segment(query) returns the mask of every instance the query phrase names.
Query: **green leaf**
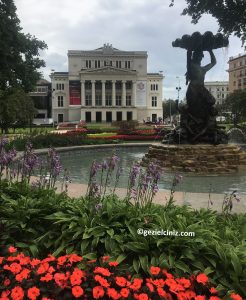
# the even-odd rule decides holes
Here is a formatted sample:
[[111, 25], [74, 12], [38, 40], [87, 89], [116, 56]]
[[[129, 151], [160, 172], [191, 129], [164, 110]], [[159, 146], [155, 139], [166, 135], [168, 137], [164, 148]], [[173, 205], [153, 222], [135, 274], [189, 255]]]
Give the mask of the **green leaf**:
[[136, 273], [139, 273], [140, 264], [139, 260], [135, 259], [133, 259], [133, 267]]
[[148, 260], [148, 256], [146, 255], [144, 256], [139, 256], [139, 258], [140, 264], [143, 270], [147, 273], [149, 272]]
[[119, 264], [127, 258], [127, 255], [124, 255], [122, 254], [118, 256], [116, 260]]
[[231, 251], [231, 262], [235, 271], [237, 276], [240, 276], [242, 272], [242, 267], [239, 259], [237, 255], [237, 254]]
[[83, 257], [89, 260], [93, 260], [97, 259], [97, 257], [95, 253], [90, 253], [83, 255]]

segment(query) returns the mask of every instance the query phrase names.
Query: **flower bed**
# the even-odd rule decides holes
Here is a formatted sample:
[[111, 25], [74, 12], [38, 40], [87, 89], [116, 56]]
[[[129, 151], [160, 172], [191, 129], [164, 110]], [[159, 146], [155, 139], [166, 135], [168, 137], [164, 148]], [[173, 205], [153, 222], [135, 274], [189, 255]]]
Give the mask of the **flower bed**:
[[[85, 260], [80, 256], [76, 254], [65, 255], [57, 258], [51, 255], [41, 260], [37, 258], [31, 258], [22, 253], [16, 254], [17, 249], [11, 246], [9, 249], [10, 256], [6, 257], [0, 257], [0, 290], [1, 300], [11, 299], [16, 300], [29, 299], [33, 300], [40, 299], [44, 300], [59, 299], [130, 299], [147, 300], [156, 299], [179, 300], [220, 300], [217, 289], [211, 283], [207, 275], [203, 273], [192, 275], [187, 278], [181, 277], [176, 277], [165, 269], [157, 266], [151, 266], [149, 270], [149, 276], [136, 276], [118, 268], [119, 263], [116, 261], [110, 261], [110, 256], [105, 256], [98, 260]], [[236, 300], [244, 300], [240, 295], [231, 292], [225, 299]]]
[[134, 140], [138, 141], [155, 140], [160, 140], [164, 137], [160, 136], [152, 135], [119, 135], [116, 135], [112, 136], [90, 136], [89, 139], [93, 139], [97, 140], [102, 139], [106, 140], [106, 139], [110, 140], [111, 139], [116, 140], [114, 139], [130, 141]]

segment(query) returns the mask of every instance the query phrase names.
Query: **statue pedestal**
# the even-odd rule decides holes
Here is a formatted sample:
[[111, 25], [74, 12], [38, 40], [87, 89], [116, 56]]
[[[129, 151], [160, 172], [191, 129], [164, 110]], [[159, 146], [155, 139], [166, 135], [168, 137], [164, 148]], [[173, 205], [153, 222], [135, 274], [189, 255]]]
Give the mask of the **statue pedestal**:
[[150, 162], [156, 163], [164, 169], [174, 172], [180, 172], [195, 173], [203, 175], [210, 174], [225, 174], [236, 173], [240, 167], [246, 167], [246, 153], [239, 146], [232, 144], [209, 145], [205, 144], [191, 145], [186, 144], [178, 145], [166, 145], [161, 143], [151, 145], [148, 152], [144, 157], [142, 161], [142, 165], [146, 165]]

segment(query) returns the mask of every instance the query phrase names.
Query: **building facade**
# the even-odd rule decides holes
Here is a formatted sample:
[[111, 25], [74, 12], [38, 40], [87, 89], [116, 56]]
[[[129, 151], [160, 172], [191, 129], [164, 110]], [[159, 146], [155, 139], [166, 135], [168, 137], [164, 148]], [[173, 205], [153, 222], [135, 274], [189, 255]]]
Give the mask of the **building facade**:
[[237, 90], [239, 90], [246, 89], [246, 53], [242, 54], [237, 55], [239, 56], [231, 57], [229, 59], [229, 70], [228, 68], [229, 76], [229, 92], [231, 93]]
[[214, 97], [216, 100], [216, 104], [218, 104], [222, 105], [229, 93], [229, 82], [227, 81], [208, 81], [204, 83], [204, 85]]
[[33, 100], [35, 108], [36, 108], [37, 112], [35, 116], [34, 117], [34, 123], [40, 124], [44, 124], [48, 121], [47, 120], [51, 118], [51, 82], [48, 81], [44, 79], [39, 79], [41, 80], [38, 80], [35, 87], [33, 91], [29, 93], [29, 94]]
[[112, 45], [104, 44], [104, 46], [95, 50], [89, 51], [80, 51], [68, 50], [68, 72], [54, 72], [50, 75], [52, 84], [52, 115], [55, 122], [77, 121], [82, 120], [88, 122], [108, 122], [126, 120], [137, 120], [141, 122], [147, 119], [154, 121], [162, 116], [162, 97], [163, 75], [160, 73], [147, 73], [147, 51], [122, 51], [112, 47]]

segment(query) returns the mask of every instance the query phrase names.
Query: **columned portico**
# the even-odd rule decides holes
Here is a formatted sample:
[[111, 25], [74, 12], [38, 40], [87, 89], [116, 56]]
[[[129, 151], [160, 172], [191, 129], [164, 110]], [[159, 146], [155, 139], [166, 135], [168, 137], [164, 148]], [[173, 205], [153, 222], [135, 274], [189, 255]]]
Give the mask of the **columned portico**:
[[101, 83], [102, 81], [102, 106], [105, 107], [105, 86], [106, 80], [102, 80]]
[[122, 106], [125, 107], [126, 105], [126, 81], [122, 81]]
[[112, 106], [114, 107], [116, 104], [116, 92], [115, 87], [116, 81], [114, 80], [112, 80]]
[[91, 81], [92, 91], [92, 105], [94, 108], [95, 104], [95, 80], [93, 80]]

